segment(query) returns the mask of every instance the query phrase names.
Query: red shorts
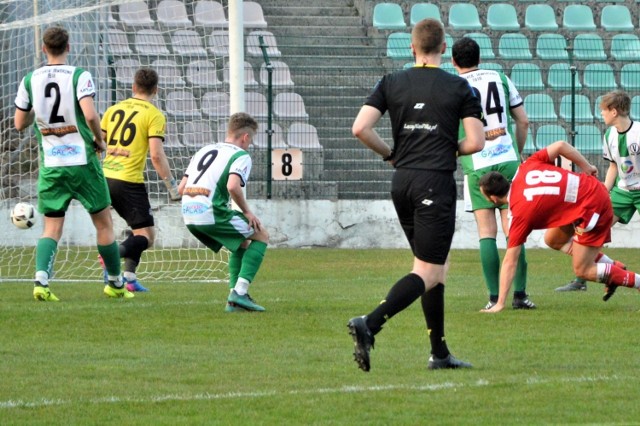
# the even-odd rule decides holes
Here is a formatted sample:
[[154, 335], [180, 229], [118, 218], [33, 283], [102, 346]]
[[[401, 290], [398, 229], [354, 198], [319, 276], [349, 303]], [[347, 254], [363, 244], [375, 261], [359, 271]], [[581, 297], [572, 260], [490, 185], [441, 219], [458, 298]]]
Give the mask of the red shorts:
[[582, 217], [590, 217], [591, 219], [581, 224], [575, 228], [574, 242], [585, 246], [596, 247], [601, 247], [605, 244], [611, 241], [611, 227], [613, 219], [613, 210], [610, 198], [603, 184], [593, 196], [589, 198], [589, 202], [584, 205], [586, 214]]

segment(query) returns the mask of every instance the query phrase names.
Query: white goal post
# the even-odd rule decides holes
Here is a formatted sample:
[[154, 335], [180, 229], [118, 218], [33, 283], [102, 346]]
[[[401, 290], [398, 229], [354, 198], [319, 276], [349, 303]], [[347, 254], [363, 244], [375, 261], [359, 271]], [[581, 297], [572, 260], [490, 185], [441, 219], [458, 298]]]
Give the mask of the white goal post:
[[[165, 147], [174, 176], [179, 180], [191, 157], [201, 145], [223, 139], [229, 114], [244, 109], [244, 47], [242, 19], [242, 0], [218, 1], [164, 0], [129, 1], [83, 0], [0, 0], [0, 23], [2, 98], [0, 109], [0, 212], [2, 216], [0, 239], [0, 281], [33, 279], [35, 245], [42, 230], [42, 217], [38, 217], [34, 228], [20, 231], [11, 224], [9, 217], [12, 206], [21, 201], [37, 205], [38, 150], [33, 129], [20, 133], [13, 127], [14, 101], [20, 80], [28, 72], [44, 64], [40, 38], [43, 31], [50, 25], [63, 25], [71, 34], [69, 64], [81, 67], [92, 73], [97, 90], [96, 104], [101, 114], [109, 106], [130, 96], [133, 73], [140, 66], [152, 66], [160, 75], [160, 90], [155, 102], [168, 119]], [[213, 253], [189, 234], [182, 222], [179, 203], [170, 201], [164, 186], [148, 161], [146, 177], [157, 229], [156, 245], [144, 253], [137, 273], [141, 280], [224, 280], [227, 276], [228, 252]], [[95, 231], [87, 214], [75, 200], [69, 209], [54, 268], [56, 280], [100, 280], [102, 276], [95, 246]], [[207, 21], [204, 13], [196, 13], [196, 6], [204, 4], [222, 9], [222, 20]], [[113, 212], [117, 242], [125, 238], [126, 224]]]

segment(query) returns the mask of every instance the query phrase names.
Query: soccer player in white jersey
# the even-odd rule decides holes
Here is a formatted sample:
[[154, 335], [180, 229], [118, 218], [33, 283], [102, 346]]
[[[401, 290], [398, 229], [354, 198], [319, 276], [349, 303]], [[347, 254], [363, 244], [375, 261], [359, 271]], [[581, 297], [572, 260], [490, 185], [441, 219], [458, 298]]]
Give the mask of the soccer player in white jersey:
[[[503, 232], [508, 239], [507, 204], [497, 207], [488, 201], [480, 191], [478, 183], [480, 177], [490, 171], [498, 171], [511, 181], [520, 163], [520, 154], [525, 145], [528, 127], [528, 118], [523, 106], [523, 101], [515, 86], [507, 76], [497, 71], [479, 69], [480, 57], [480, 46], [470, 37], [463, 37], [452, 46], [452, 62], [461, 77], [466, 78], [476, 94], [480, 98], [484, 116], [485, 148], [476, 154], [459, 156], [464, 174], [464, 190], [465, 210], [473, 212], [476, 222], [479, 236], [480, 256], [485, 281], [489, 295], [489, 300], [485, 308], [490, 309], [498, 300], [500, 261], [496, 240], [497, 234], [496, 210], [499, 211]], [[526, 291], [527, 265], [523, 246], [520, 254], [512, 304], [513, 309], [535, 309], [535, 305], [528, 297]], [[512, 134], [511, 121], [515, 121], [515, 135]], [[465, 137], [463, 128], [461, 130], [461, 139]]]
[[[229, 281], [230, 293], [227, 300], [226, 312], [246, 311], [264, 311], [265, 308], [257, 304], [249, 295], [248, 288], [258, 271], [266, 252], [269, 236], [260, 221], [250, 209], [242, 189], [246, 185], [252, 166], [252, 162], [247, 150], [257, 131], [258, 125], [254, 118], [245, 113], [235, 113], [230, 118], [225, 142], [208, 145], [200, 149], [191, 160], [178, 189], [182, 197], [182, 213], [185, 224], [194, 236], [213, 251], [218, 252], [224, 245], [231, 253], [229, 260]], [[241, 211], [234, 210], [229, 206], [232, 200]]]
[[15, 101], [16, 109], [14, 120], [16, 129], [22, 131], [33, 123], [39, 147], [38, 210], [44, 217], [44, 231], [37, 244], [34, 298], [41, 301], [56, 301], [60, 300], [49, 290], [49, 282], [57, 248], [63, 229], [65, 213], [72, 199], [77, 199], [89, 213], [97, 232], [97, 248], [106, 265], [108, 280], [103, 292], [108, 296], [131, 298], [133, 294], [124, 288], [120, 275], [119, 249], [115, 241], [110, 208], [111, 200], [97, 153], [106, 149], [100, 126], [100, 118], [94, 106], [95, 87], [90, 72], [66, 64], [69, 49], [69, 35], [65, 29], [57, 26], [48, 28], [43, 35], [43, 49], [48, 64], [28, 74], [21, 81]]
[[[604, 185], [609, 190], [614, 213], [612, 226], [616, 223], [628, 224], [636, 211], [640, 212], [640, 123], [632, 121], [629, 115], [631, 107], [631, 97], [625, 92], [617, 89], [602, 96], [599, 106], [603, 120], [608, 127], [604, 135], [603, 157], [610, 162], [605, 178]], [[565, 286], [557, 288], [556, 291], [565, 291], [586, 290], [586, 280], [577, 277]], [[604, 301], [608, 300], [617, 287], [611, 286], [605, 289]]]

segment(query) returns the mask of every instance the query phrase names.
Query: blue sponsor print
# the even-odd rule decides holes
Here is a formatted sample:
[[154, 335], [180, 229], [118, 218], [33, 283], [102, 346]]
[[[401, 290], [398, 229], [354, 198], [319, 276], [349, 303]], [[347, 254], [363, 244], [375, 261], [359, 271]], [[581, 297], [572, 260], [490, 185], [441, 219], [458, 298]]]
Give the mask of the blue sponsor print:
[[628, 174], [632, 172], [634, 169], [634, 167], [632, 161], [628, 160], [624, 160], [621, 165], [621, 169], [624, 173]]
[[199, 215], [204, 213], [208, 210], [208, 206], [206, 204], [194, 202], [183, 204], [182, 209], [182, 214], [188, 216]]
[[484, 158], [492, 158], [503, 155], [504, 154], [508, 152], [510, 148], [511, 147], [506, 145], [502, 145], [498, 144], [500, 145], [495, 145], [494, 147], [490, 147], [486, 149], [481, 152], [481, 156]]
[[81, 153], [80, 147], [76, 145], [59, 145], [61, 146], [56, 146], [51, 149], [48, 153], [49, 156], [56, 157], [69, 157], [77, 155]]

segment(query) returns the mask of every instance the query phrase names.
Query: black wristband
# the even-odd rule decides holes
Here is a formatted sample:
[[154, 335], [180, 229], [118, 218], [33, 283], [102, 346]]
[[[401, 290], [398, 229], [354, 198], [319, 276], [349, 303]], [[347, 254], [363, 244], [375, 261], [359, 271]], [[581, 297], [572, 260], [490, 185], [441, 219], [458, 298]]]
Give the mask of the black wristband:
[[390, 152], [390, 154], [382, 159], [385, 163], [386, 162], [392, 159], [395, 153], [393, 149]]

